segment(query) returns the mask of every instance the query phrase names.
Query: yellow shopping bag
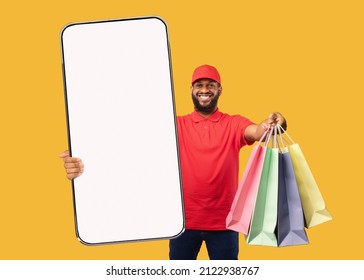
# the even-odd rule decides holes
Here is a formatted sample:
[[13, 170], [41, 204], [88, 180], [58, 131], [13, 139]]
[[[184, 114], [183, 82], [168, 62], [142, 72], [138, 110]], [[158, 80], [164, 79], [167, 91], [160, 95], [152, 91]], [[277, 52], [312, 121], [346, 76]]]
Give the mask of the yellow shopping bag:
[[327, 209], [325, 203], [318, 186], [315, 180], [307, 162], [301, 150], [299, 145], [293, 141], [289, 136], [286, 131], [285, 134], [293, 144], [288, 145], [289, 154], [290, 154], [295, 175], [299, 191], [303, 209], [304, 213], [306, 227], [309, 228], [323, 223], [332, 219], [331, 215]]

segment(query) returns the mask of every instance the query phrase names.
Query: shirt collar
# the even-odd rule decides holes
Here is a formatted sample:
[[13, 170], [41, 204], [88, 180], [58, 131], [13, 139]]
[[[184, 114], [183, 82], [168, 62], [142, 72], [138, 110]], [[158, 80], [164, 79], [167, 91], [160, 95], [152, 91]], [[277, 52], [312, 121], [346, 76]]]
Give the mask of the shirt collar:
[[218, 108], [213, 114], [206, 118], [202, 116], [195, 110], [192, 114], [192, 120], [195, 122], [199, 122], [205, 120], [206, 120], [214, 122], [218, 122], [220, 119], [222, 115]]

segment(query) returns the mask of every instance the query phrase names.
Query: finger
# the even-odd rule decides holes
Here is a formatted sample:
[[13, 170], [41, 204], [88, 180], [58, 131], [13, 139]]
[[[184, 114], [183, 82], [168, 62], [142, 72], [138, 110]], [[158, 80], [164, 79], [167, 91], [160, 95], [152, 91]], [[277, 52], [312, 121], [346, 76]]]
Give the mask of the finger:
[[84, 166], [85, 165], [81, 162], [76, 162], [78, 163], [64, 163], [64, 167], [67, 169], [68, 168], [83, 168]]
[[280, 124], [282, 124], [284, 121], [284, 117], [279, 113], [275, 113], [276, 115], [275, 121]]
[[67, 179], [71, 180], [76, 178], [80, 176], [82, 173], [71, 173], [66, 175]]
[[69, 156], [69, 152], [70, 151], [66, 150], [60, 154], [59, 155], [60, 158], [64, 158], [68, 156]]
[[273, 125], [271, 124], [276, 123], [277, 115], [276, 113], [271, 113], [268, 118], [268, 121], [269, 125]]
[[276, 119], [277, 118], [277, 114], [278, 113], [274, 112], [269, 115], [269, 119]]
[[271, 119], [275, 121], [278, 117], [277, 113], [275, 112], [271, 114]]
[[66, 168], [66, 173], [69, 174], [82, 174], [84, 170], [83, 168], [68, 168], [67, 170]]
[[270, 128], [271, 127], [276, 125], [277, 124], [277, 120], [270, 120], [269, 123]]
[[65, 163], [78, 163], [82, 162], [80, 158], [70, 157], [65, 157], [64, 160]]

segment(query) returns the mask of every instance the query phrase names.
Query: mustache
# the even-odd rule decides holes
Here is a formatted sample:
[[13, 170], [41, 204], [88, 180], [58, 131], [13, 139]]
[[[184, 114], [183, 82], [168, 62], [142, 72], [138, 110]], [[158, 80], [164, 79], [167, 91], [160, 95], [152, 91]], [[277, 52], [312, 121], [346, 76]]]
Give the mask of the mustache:
[[198, 91], [197, 93], [196, 91], [196, 95], [202, 94], [206, 94], [213, 95], [213, 92], [211, 91], [206, 92], [202, 92]]

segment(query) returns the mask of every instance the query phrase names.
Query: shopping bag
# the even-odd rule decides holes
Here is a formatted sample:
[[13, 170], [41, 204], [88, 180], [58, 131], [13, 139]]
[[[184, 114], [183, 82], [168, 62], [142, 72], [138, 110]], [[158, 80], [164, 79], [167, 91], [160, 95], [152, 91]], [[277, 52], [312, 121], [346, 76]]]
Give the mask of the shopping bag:
[[226, 219], [226, 225], [227, 229], [236, 231], [246, 235], [249, 229], [251, 218], [255, 203], [257, 194], [266, 151], [266, 146], [262, 146], [261, 143], [267, 135], [268, 131], [266, 131], [255, 147], [253, 149], [239, 185], [229, 212]]
[[259, 187], [253, 214], [247, 239], [247, 244], [271, 246], [277, 246], [277, 240], [275, 231], [277, 220], [277, 210], [278, 188], [278, 149], [275, 144], [276, 133], [275, 132], [273, 148], [267, 147]]
[[278, 210], [277, 233], [278, 246], [286, 246], [293, 245], [308, 244], [308, 238], [305, 229], [302, 206], [294, 172], [290, 155], [286, 147], [281, 147], [281, 151], [279, 154], [279, 168], [278, 191]]
[[305, 220], [305, 224], [307, 228], [309, 228], [323, 223], [332, 219], [332, 216], [326, 208], [325, 203], [320, 191], [311, 171], [305, 158], [301, 150], [299, 145], [292, 140], [286, 132], [286, 135], [290, 140], [293, 144], [289, 145], [288, 146], [289, 151], [291, 158], [296, 179], [301, 199]]

